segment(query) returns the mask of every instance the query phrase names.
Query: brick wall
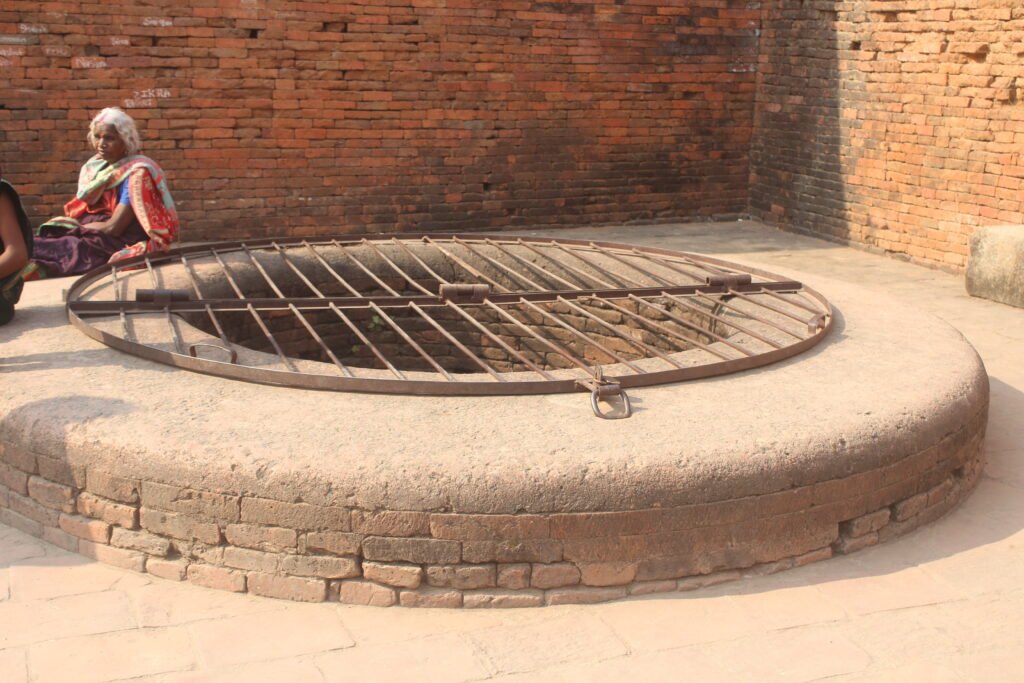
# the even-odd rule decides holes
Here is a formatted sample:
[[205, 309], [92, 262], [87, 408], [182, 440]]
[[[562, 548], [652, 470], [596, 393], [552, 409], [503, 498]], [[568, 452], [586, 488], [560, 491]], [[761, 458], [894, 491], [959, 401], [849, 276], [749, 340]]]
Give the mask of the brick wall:
[[122, 105], [140, 122], [146, 151], [165, 167], [182, 215], [185, 240], [222, 239], [256, 235], [405, 230], [469, 230], [711, 216], [745, 212], [756, 72], [758, 7], [746, 0], [575, 0], [563, 2], [440, 0], [313, 2], [230, 0], [184, 3], [157, 0], [151, 3], [5, 0], [0, 10], [0, 164], [23, 192], [35, 222], [56, 213], [73, 192], [78, 166], [89, 156], [84, 143], [87, 121], [101, 106]]
[[965, 266], [969, 236], [976, 225], [1024, 222], [1024, 5], [1018, 0], [769, 0], [764, 6], [754, 144], [751, 155], [751, 212], [786, 227], [871, 246], [928, 264], [958, 270]]

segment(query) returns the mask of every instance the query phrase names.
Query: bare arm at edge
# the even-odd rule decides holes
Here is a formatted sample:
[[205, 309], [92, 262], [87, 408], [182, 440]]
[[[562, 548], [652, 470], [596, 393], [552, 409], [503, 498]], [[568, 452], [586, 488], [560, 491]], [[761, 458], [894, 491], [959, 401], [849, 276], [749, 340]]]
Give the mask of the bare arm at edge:
[[122, 235], [129, 226], [135, 217], [134, 209], [129, 205], [119, 203], [115, 208], [113, 214], [110, 219], [90, 224], [85, 227], [116, 236]]
[[6, 194], [0, 194], [0, 238], [3, 244], [3, 250], [0, 254], [0, 277], [5, 277], [22, 269], [28, 262], [28, 249], [25, 243], [15, 210], [14, 204]]

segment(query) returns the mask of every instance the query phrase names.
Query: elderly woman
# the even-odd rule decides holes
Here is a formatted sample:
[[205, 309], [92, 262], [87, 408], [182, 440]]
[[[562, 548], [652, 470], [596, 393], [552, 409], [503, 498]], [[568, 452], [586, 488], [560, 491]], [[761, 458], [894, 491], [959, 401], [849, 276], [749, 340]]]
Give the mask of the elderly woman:
[[28, 220], [17, 193], [9, 183], [0, 178], [0, 325], [6, 324], [14, 316], [14, 306], [19, 300], [23, 286], [21, 270], [27, 264], [32, 252], [32, 236]]
[[96, 153], [81, 169], [76, 197], [64, 206], [65, 216], [53, 219], [41, 226], [35, 239], [32, 263], [24, 271], [25, 280], [82, 273], [111, 262], [156, 251], [166, 250], [176, 237], [179, 224], [173, 201], [167, 187], [162, 169], [152, 160], [140, 153], [140, 139], [134, 120], [119, 108], [105, 108], [92, 120], [87, 139]]

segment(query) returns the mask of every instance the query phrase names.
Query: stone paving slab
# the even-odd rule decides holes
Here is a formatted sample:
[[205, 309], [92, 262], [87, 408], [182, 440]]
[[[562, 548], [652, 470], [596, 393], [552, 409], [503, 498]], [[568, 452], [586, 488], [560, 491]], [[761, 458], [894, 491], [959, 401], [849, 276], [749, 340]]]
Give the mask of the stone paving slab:
[[[405, 679], [451, 681], [655, 681], [816, 680], [845, 683], [1005, 681], [1024, 680], [1024, 592], [1020, 567], [1024, 567], [1024, 363], [1024, 311], [965, 295], [958, 277], [745, 222], [736, 226], [693, 225], [563, 231], [562, 236], [637, 242], [760, 261], [784, 272], [786, 266], [876, 288], [943, 318], [962, 331], [983, 356], [993, 387], [987, 450], [988, 468], [973, 496], [941, 520], [893, 542], [803, 568], [690, 592], [581, 607], [552, 607], [541, 610], [488, 612], [437, 610], [427, 612], [332, 605], [308, 606], [182, 585], [95, 564], [8, 527], [0, 526], [0, 577], [6, 569], [8, 589], [0, 579], [0, 682], [52, 680], [57, 665], [37, 662], [39, 653], [66, 653], [86, 642], [102, 644], [109, 656], [97, 660], [84, 653], [73, 658], [93, 668], [92, 680], [173, 683], [205, 681], [335, 681], [351, 666], [367, 681], [393, 674], [379, 655], [390, 653]], [[300, 647], [292, 640], [273, 650], [277, 630], [249, 636], [248, 647], [230, 646], [207, 662], [201, 644], [183, 637], [203, 628], [213, 634], [242, 623], [267, 623], [273, 613], [316, 646]], [[33, 568], [53, 583], [77, 586], [73, 594], [46, 593]], [[577, 649], [556, 649], [557, 657], [543, 653], [554, 631], [562, 642], [581, 641]], [[327, 609], [335, 621], [304, 622], [311, 607]], [[686, 623], [700, 615], [708, 623], [706, 637]], [[327, 622], [334, 636], [317, 641]], [[605, 644], [607, 652], [594, 655], [594, 646]], [[780, 647], [789, 657], [773, 658]]]

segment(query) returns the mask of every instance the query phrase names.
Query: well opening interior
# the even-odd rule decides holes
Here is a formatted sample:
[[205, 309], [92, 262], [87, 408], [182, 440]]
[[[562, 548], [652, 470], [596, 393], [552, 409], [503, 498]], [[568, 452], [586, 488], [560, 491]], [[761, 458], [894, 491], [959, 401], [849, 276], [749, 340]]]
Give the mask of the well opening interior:
[[[615, 300], [589, 299], [521, 302], [501, 306], [485, 304], [373, 304], [337, 310], [305, 311], [301, 319], [290, 310], [260, 312], [259, 321], [248, 311], [220, 312], [217, 321], [229, 342], [260, 352], [275, 354], [271, 337], [288, 357], [329, 363], [327, 349], [347, 366], [380, 369], [386, 367], [374, 348], [399, 370], [435, 370], [432, 361], [451, 373], [479, 373], [482, 367], [472, 359], [475, 355], [500, 372], [529, 371], [532, 365], [544, 370], [573, 369], [572, 357], [596, 364], [609, 364], [689, 351], [735, 335], [736, 330], [725, 322], [729, 313], [712, 299], [682, 300], [621, 297]], [[358, 295], [370, 299], [423, 296], [426, 291], [437, 294], [437, 275], [452, 284], [487, 284], [514, 292], [578, 288], [581, 274], [566, 264], [539, 249], [471, 247], [486, 257], [468, 269], [457, 267], [462, 255], [412, 244], [320, 247], [317, 255], [288, 252], [287, 260], [275, 252], [260, 251], [222, 256], [223, 276], [207, 271], [199, 285], [206, 296], [231, 297], [241, 290], [250, 298], [330, 296]], [[218, 333], [211, 317], [203, 313], [187, 313], [186, 322], [215, 337]], [[589, 268], [597, 283], [623, 265], [610, 262]], [[438, 329], [438, 324], [471, 353], [464, 353]], [[643, 285], [655, 286], [658, 278], [647, 276]], [[317, 330], [320, 341], [310, 335], [306, 323]], [[398, 277], [395, 265], [406, 275]]]

